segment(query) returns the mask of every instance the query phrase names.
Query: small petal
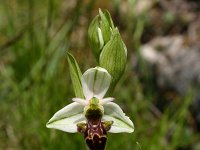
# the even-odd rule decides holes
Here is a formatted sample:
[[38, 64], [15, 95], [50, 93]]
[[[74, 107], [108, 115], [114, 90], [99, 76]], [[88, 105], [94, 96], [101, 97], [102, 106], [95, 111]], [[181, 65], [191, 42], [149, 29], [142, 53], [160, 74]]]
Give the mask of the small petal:
[[134, 131], [134, 126], [132, 121], [125, 115], [120, 107], [116, 104], [112, 102], [107, 102], [109, 103], [104, 104], [104, 113], [105, 115], [103, 116], [103, 120], [108, 121], [112, 121], [114, 122], [109, 131], [109, 132], [114, 133], [126, 132], [130, 133]]
[[102, 98], [104, 99], [100, 100], [100, 104], [103, 105], [107, 103], [115, 100], [115, 98], [111, 97], [107, 97], [109, 98]]
[[84, 106], [87, 106], [89, 103], [90, 102], [80, 98], [73, 98], [72, 101], [76, 102]]
[[95, 97], [99, 99], [102, 99], [106, 93], [110, 85], [111, 79], [111, 77], [109, 73], [104, 68], [98, 67], [93, 68], [89, 69], [83, 74], [82, 79], [82, 86], [84, 95], [86, 99], [86, 100], [90, 100], [93, 97]]
[[76, 124], [80, 122], [84, 122], [85, 120], [85, 118], [83, 112], [84, 106], [76, 102], [74, 102], [66, 106], [54, 114], [54, 115], [49, 121], [46, 126], [48, 127], [46, 128], [53, 128], [67, 132], [73, 133], [77, 132], [77, 128]]

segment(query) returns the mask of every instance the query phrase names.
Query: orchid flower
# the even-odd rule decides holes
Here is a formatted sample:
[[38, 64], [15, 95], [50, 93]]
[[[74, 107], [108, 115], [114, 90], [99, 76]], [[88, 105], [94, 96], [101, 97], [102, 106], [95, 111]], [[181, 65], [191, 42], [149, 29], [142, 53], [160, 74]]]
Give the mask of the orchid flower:
[[47, 124], [47, 128], [52, 128], [72, 133], [78, 132], [82, 133], [86, 141], [86, 142], [90, 149], [94, 149], [94, 146], [104, 149], [107, 138], [107, 132], [114, 133], [126, 132], [130, 133], [134, 131], [134, 127], [133, 123], [123, 112], [119, 105], [113, 102], [114, 98], [110, 97], [104, 98], [105, 95], [109, 88], [111, 81], [111, 76], [106, 69], [100, 67], [96, 67], [87, 70], [82, 76], [81, 83], [82, 81], [82, 88], [85, 99], [79, 98], [72, 98], [72, 103], [66, 106], [54, 114]]

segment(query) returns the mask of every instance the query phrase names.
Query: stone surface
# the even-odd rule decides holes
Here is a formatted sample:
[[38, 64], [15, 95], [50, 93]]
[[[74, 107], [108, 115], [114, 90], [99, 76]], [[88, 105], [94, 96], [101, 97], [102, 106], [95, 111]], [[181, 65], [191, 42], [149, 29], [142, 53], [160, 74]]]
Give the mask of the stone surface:
[[[191, 106], [191, 111], [193, 115], [194, 119], [196, 123], [196, 127], [200, 132], [200, 73], [200, 43], [192, 44], [191, 45], [185, 42], [186, 41], [183, 36], [169, 36], [167, 37], [158, 37], [154, 39], [148, 43], [142, 46], [140, 52], [141, 56], [146, 63], [148, 68], [154, 76], [155, 84], [156, 89], [160, 95], [158, 95], [162, 98], [158, 100], [158, 107], [162, 110], [163, 103], [166, 106], [165, 96], [162, 91], [169, 91], [177, 93], [181, 97], [186, 96], [189, 90], [192, 90], [195, 95]], [[169, 99], [173, 100], [176, 98], [172, 97]]]
[[159, 87], [164, 88], [168, 88], [172, 89], [176, 91], [180, 94], [183, 95], [191, 88], [198, 87], [200, 84], [200, 44], [198, 44], [191, 46], [187, 46], [184, 44], [184, 40], [182, 36], [172, 36], [168, 37], [159, 37], [154, 39], [150, 42], [141, 47], [141, 55], [144, 59], [150, 66], [154, 66], [155, 70], [154, 69], [156, 76], [156, 83]]

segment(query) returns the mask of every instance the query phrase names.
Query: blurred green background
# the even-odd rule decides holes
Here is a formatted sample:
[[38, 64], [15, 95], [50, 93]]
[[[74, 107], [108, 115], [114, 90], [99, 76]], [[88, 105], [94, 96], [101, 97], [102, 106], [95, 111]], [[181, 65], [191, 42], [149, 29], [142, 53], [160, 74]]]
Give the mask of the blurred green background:
[[[58, 149], [75, 150], [82, 150], [86, 149], [82, 135], [65, 133], [60, 131], [46, 128], [46, 124], [55, 112], [71, 102], [74, 94], [69, 72], [66, 53], [68, 51], [74, 55], [83, 73], [87, 69], [96, 65], [87, 40], [87, 31], [89, 24], [94, 16], [98, 14], [98, 9], [108, 9], [127, 46], [128, 52], [128, 64], [124, 75], [115, 90], [114, 95], [116, 101], [133, 121], [135, 126], [135, 132], [131, 134], [122, 133], [120, 134], [108, 134], [107, 150], [140, 150], [140, 145], [142, 150], [200, 150], [200, 136], [196, 122], [190, 108], [194, 100], [196, 88], [190, 87], [189, 91], [182, 95], [172, 90], [160, 89], [156, 87], [154, 73], [148, 66], [140, 55], [141, 46], [154, 38], [160, 36], [182, 35], [187, 39], [184, 43], [188, 44], [188, 40], [187, 35], [189, 26], [196, 15], [200, 16], [198, 10], [199, 2], [194, 0], [189, 2], [185, 0], [172, 1], [142, 0], [47, 0], [40, 1], [38, 0], [0, 0], [0, 149], [5, 150], [34, 150], [54, 150]], [[197, 38], [192, 42], [199, 42]], [[137, 60], [137, 68], [134, 62]], [[181, 8], [176, 10], [176, 6]]]

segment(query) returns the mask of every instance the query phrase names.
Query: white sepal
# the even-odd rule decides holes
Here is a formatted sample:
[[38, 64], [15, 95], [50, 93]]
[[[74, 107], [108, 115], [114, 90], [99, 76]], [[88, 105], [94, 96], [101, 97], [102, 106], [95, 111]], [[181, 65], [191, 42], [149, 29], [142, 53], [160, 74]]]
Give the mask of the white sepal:
[[86, 120], [84, 115], [83, 112], [84, 106], [76, 102], [74, 102], [66, 106], [54, 114], [53, 116], [46, 125], [48, 129], [49, 128], [53, 128], [67, 132], [73, 133], [77, 132], [77, 128], [76, 124], [80, 122], [84, 122]]
[[114, 122], [109, 131], [109, 132], [113, 133], [117, 133], [126, 132], [130, 133], [134, 131], [134, 127], [133, 122], [129, 119], [118, 105], [112, 102], [107, 102], [109, 103], [104, 104], [104, 112], [103, 121], [112, 121]]
[[94, 68], [89, 69], [83, 74], [82, 79], [82, 83], [83, 93], [86, 99], [86, 100], [90, 100], [93, 97], [95, 97], [99, 99], [102, 99], [106, 93], [110, 85], [111, 79], [111, 78], [110, 74], [103, 68], [99, 67], [96, 67]]

